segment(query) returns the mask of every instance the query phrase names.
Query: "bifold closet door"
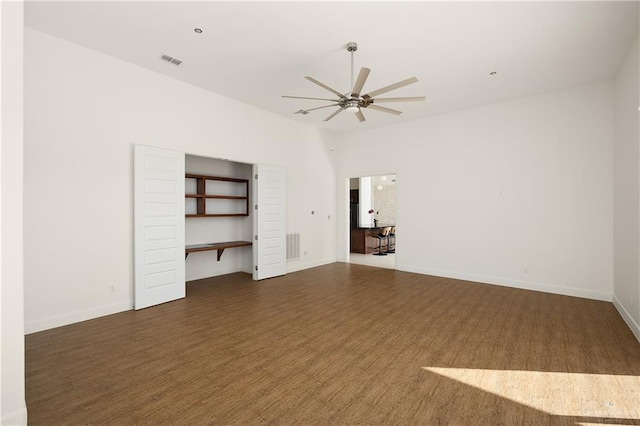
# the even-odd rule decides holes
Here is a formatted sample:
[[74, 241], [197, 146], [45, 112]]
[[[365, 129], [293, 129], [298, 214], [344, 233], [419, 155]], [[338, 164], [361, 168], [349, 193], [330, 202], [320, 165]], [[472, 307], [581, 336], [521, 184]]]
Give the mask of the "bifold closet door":
[[134, 149], [134, 285], [135, 310], [186, 297], [185, 278], [185, 162], [184, 153], [147, 146], [136, 145]]
[[286, 229], [286, 171], [282, 167], [263, 165], [254, 165], [253, 169], [254, 175], [253, 186], [254, 222], [254, 263], [253, 280], [260, 280], [286, 274], [286, 249], [285, 245]]

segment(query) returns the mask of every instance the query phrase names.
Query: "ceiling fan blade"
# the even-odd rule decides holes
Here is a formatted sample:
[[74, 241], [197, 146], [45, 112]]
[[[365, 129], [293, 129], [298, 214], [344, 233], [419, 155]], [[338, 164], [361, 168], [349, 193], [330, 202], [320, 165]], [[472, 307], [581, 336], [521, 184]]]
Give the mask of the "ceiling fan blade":
[[392, 102], [400, 102], [419, 101], [423, 101], [427, 98], [424, 96], [420, 96], [416, 97], [402, 97], [384, 98], [380, 98], [373, 99], [371, 100], [375, 103]]
[[363, 87], [367, 79], [370, 72], [370, 69], [362, 67], [361, 69], [351, 94], [352, 97], [359, 97]]
[[396, 115], [398, 115], [402, 114], [402, 111], [400, 111], [393, 109], [388, 108], [375, 105], [372, 104], [367, 107], [368, 108], [373, 109], [379, 111], [388, 113]]
[[340, 108], [330, 115], [324, 120], [322, 121], [328, 121], [330, 120], [338, 114], [344, 110], [341, 106]]
[[339, 100], [330, 99], [324, 98], [304, 97], [296, 96], [290, 96], [284, 95], [281, 97], [286, 98], [300, 99], [315, 100], [321, 100], [326, 101], [339, 102]]
[[363, 122], [366, 121], [366, 120], [362, 112], [362, 110], [359, 110], [355, 115], [359, 121], [359, 122]]
[[312, 77], [308, 76], [304, 78], [323, 88], [335, 94], [341, 98], [346, 98], [344, 95], [332, 88], [320, 82]]
[[415, 76], [407, 79], [393, 84], [374, 91], [369, 93], [365, 95], [366, 97], [373, 98], [378, 95], [412, 84], [418, 82], [418, 80]]
[[309, 109], [305, 109], [304, 111], [308, 111], [307, 112], [315, 110], [330, 107], [334, 107], [339, 105], [335, 104], [330, 104], [332, 105], [327, 105], [313, 108]]

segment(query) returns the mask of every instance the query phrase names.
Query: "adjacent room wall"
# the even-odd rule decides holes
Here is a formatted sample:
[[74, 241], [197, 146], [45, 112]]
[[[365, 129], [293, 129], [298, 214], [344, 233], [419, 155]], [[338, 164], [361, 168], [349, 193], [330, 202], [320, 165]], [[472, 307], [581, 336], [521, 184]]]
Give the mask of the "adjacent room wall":
[[373, 194], [373, 208], [376, 212], [375, 215], [379, 226], [394, 225], [396, 221], [395, 207], [396, 203], [396, 187], [394, 183], [393, 185], [381, 185], [379, 190], [378, 185], [374, 185], [372, 192]]
[[23, 1], [8, 2], [3, 0], [0, 4], [1, 51], [0, 84], [1, 99], [0, 112], [1, 145], [0, 154], [1, 185], [0, 190], [0, 232], [1, 236], [0, 255], [0, 289], [1, 358], [0, 425], [27, 425], [27, 414], [25, 398], [25, 373], [23, 273], [23, 94]]
[[636, 36], [617, 74], [615, 82], [615, 134], [614, 157], [614, 273], [613, 302], [636, 336], [640, 341], [640, 133], [640, 113], [637, 109], [640, 105], [639, 49], [638, 36]]
[[[280, 165], [286, 168], [288, 180], [287, 232], [301, 233], [301, 259], [287, 263], [289, 272], [335, 261], [335, 170], [327, 143], [333, 140], [331, 134], [314, 129], [88, 49], [27, 28], [25, 32], [25, 215], [25, 313], [27, 333], [130, 309], [133, 297], [132, 160], [133, 144], [144, 144], [182, 151], [194, 155], [242, 162]], [[109, 284], [116, 285], [116, 293], [109, 293]]]
[[[339, 211], [347, 212], [347, 177], [397, 173], [396, 205], [397, 209], [397, 269], [611, 301], [613, 286], [613, 210], [612, 206], [613, 104], [613, 81], [529, 97], [372, 130], [364, 130], [344, 135], [338, 146]], [[340, 216], [339, 260], [347, 257], [348, 219], [346, 213]], [[366, 117], [373, 122], [376, 112], [371, 110]]]

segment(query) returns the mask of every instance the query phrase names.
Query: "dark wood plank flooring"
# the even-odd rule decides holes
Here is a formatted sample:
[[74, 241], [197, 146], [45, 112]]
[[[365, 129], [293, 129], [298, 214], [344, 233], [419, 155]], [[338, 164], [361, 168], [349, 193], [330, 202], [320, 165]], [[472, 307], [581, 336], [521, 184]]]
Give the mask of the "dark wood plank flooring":
[[[514, 289], [342, 263], [336, 263], [260, 282], [240, 273], [189, 283], [185, 299], [138, 311], [130, 311], [26, 336], [26, 383], [29, 425], [229, 424], [383, 424], [522, 425], [598, 423], [640, 424], [640, 390], [640, 346], [611, 303]], [[575, 379], [581, 380], [573, 396], [563, 393], [558, 402], [558, 387]]]

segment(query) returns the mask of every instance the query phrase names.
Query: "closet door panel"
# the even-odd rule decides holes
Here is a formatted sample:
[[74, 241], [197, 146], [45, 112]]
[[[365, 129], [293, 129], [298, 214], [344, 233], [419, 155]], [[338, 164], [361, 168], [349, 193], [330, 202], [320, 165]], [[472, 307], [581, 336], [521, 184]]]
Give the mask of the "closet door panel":
[[184, 227], [185, 213], [184, 153], [140, 145], [136, 145], [134, 151], [134, 293], [136, 310], [185, 297], [186, 292], [185, 279], [185, 231]]
[[254, 204], [258, 203], [257, 208], [254, 212], [254, 230], [257, 238], [254, 242], [254, 265], [253, 280], [260, 280], [286, 274], [286, 248], [285, 244], [286, 230], [286, 171], [282, 167], [262, 165], [254, 165]]

